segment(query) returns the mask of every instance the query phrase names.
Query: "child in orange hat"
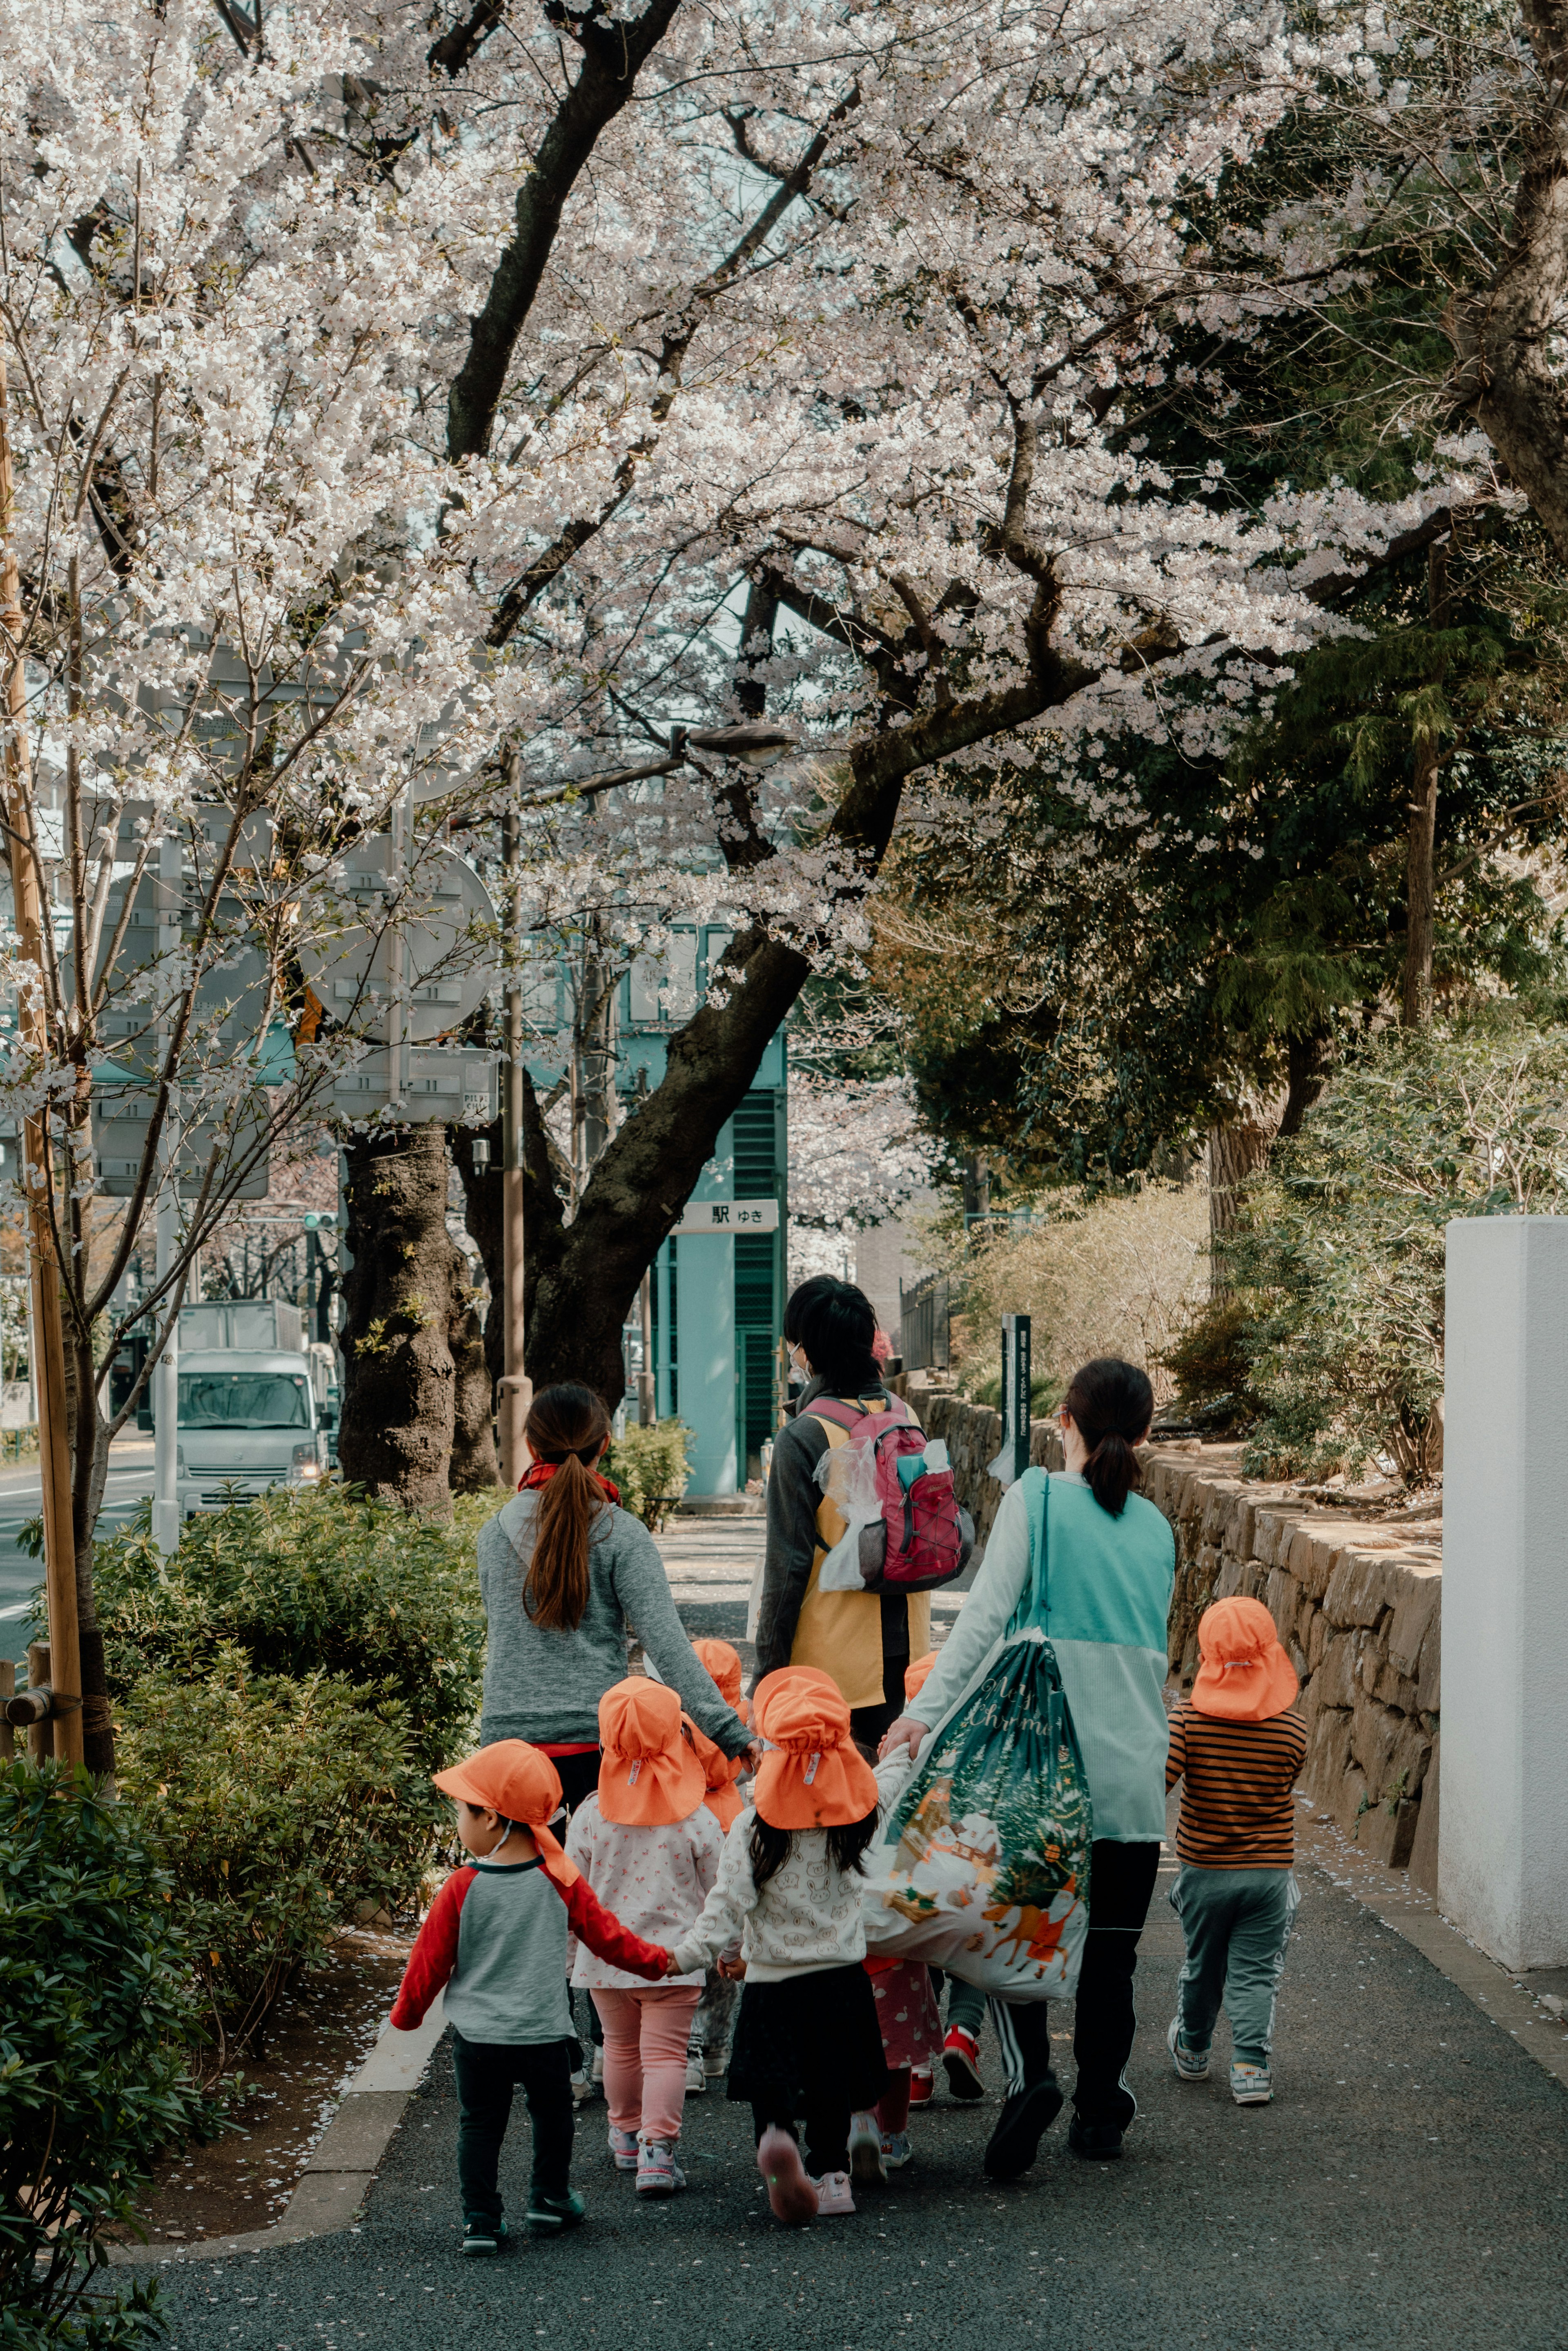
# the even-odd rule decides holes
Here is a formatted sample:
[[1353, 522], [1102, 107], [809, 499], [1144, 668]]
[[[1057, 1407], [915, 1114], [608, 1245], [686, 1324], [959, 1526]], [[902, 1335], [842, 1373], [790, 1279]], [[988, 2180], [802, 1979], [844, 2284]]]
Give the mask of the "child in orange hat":
[[412, 2031], [444, 1988], [459, 2101], [458, 2164], [466, 2254], [494, 2254], [508, 2236], [497, 2184], [498, 2160], [516, 2085], [522, 2085], [532, 2127], [534, 2166], [526, 2219], [536, 2234], [575, 2226], [584, 2216], [583, 2199], [569, 2186], [573, 2123], [570, 2051], [575, 2045], [566, 1989], [570, 1938], [640, 1979], [664, 1979], [669, 1950], [626, 1930], [602, 1906], [548, 1825], [561, 1806], [561, 1782], [550, 1759], [525, 1741], [507, 1739], [486, 1747], [434, 1780], [456, 1802], [458, 1839], [472, 1860], [452, 1873], [437, 1895], [411, 1953], [391, 2016], [393, 2027]]
[[1306, 1726], [1294, 1707], [1300, 1684], [1268, 1610], [1257, 1599], [1238, 1595], [1217, 1602], [1205, 1612], [1198, 1627], [1201, 1665], [1191, 1693], [1172, 1716], [1166, 1786], [1184, 1782], [1176, 1850], [1181, 1865], [1170, 1899], [1180, 1917], [1187, 1948], [1167, 2042], [1178, 2077], [1192, 2083], [1207, 2078], [1212, 2029], [1223, 2002], [1232, 2032], [1231, 2096], [1239, 2105], [1268, 2103], [1271, 2096], [1270, 2057], [1276, 1998], [1300, 1894], [1294, 1877], [1294, 1785], [1306, 1752]]
[[[601, 1756], [598, 1789], [572, 1815], [566, 1849], [601, 1899], [638, 1934], [671, 1943], [694, 1922], [716, 1878], [725, 1836], [706, 1802], [705, 1770], [684, 1733], [680, 1698], [673, 1689], [650, 1678], [632, 1677], [611, 1687], [599, 1702]], [[573, 1986], [589, 1989], [603, 2027], [610, 2152], [617, 2168], [635, 2171], [639, 2194], [669, 2195], [685, 2184], [675, 2157], [682, 2126], [689, 2032], [703, 1985], [700, 1971], [649, 1986], [587, 1949], [579, 1949], [572, 1973]]]
[[[685, 1970], [740, 1945], [746, 1979], [729, 2073], [728, 2096], [751, 2104], [761, 2169], [775, 2215], [788, 2223], [852, 2212], [848, 2142], [852, 2111], [873, 2105], [888, 2083], [872, 1985], [863, 1967], [866, 1947], [861, 1904], [861, 1859], [877, 1832], [877, 1785], [851, 1735], [850, 1711], [826, 1674], [787, 1667], [768, 1677], [753, 1693], [754, 1724], [768, 1748], [756, 1776], [752, 1800], [727, 1835], [718, 1877], [694, 1928], [677, 1939], [674, 1966]], [[795, 2116], [805, 2116], [806, 2162], [796, 2139]]]

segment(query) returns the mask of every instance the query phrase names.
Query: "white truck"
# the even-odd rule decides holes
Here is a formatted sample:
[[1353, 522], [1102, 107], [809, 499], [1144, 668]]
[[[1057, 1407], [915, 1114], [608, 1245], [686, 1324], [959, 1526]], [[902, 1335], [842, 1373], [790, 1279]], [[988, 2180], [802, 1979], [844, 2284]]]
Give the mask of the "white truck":
[[182, 1518], [276, 1488], [308, 1489], [321, 1485], [329, 1474], [329, 1431], [333, 1420], [332, 1349], [305, 1343], [302, 1310], [278, 1301], [241, 1301], [193, 1304], [181, 1311], [179, 1332], [177, 1495]]

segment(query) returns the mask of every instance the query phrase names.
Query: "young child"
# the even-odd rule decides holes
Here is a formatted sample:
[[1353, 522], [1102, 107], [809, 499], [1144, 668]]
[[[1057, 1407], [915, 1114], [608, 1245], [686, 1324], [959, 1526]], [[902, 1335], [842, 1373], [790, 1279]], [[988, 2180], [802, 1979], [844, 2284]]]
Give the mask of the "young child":
[[[911, 2070], [908, 2104], [912, 2110], [932, 2103], [935, 2095], [934, 2062], [914, 2062]], [[904, 1672], [904, 1691], [906, 1707], [912, 1707], [937, 1660], [937, 1652], [933, 1650], [911, 1663]], [[927, 1971], [933, 2004], [939, 2001], [944, 1977], [940, 1970]], [[941, 2041], [940, 2009], [933, 2006], [937, 2022], [937, 2039]]]
[[[722, 2078], [727, 2069], [739, 1984], [709, 1967], [694, 2020], [687, 2054], [686, 2095], [705, 2095], [709, 2081]], [[688, 1720], [687, 1733], [707, 1777], [706, 1804], [726, 1833], [744, 1807], [738, 1784], [750, 1770], [745, 1758], [732, 1759]], [[742, 1694], [742, 1660], [730, 1643], [706, 1637], [693, 1643], [694, 1651], [723, 1698], [747, 1725], [752, 1720], [749, 1704]]]
[[[889, 2085], [874, 2109], [852, 2115], [849, 2138], [851, 2177], [859, 2185], [884, 2179], [890, 2171], [903, 2168], [912, 2158], [907, 2126], [917, 2081], [924, 2084], [924, 2103], [930, 2098], [935, 2060], [942, 2043], [942, 2029], [930, 1968], [924, 1962], [868, 1957], [864, 1964], [872, 1980]], [[906, 1702], [913, 1703], [936, 1661], [936, 1651], [907, 1667], [904, 1676]]]
[[[727, 1836], [718, 1877], [694, 1928], [677, 1939], [673, 1965], [682, 1972], [712, 1960], [741, 1940], [745, 1981], [729, 2074], [728, 2096], [752, 2105], [759, 2166], [775, 2215], [788, 2224], [854, 2211], [848, 2174], [850, 2115], [873, 2106], [887, 2086], [874, 1996], [863, 1967], [866, 1947], [861, 1904], [861, 1857], [877, 1833], [877, 1782], [852, 1740], [849, 1710], [825, 1672], [787, 1667], [766, 1677], [754, 1693], [754, 1724], [768, 1748], [756, 1775], [753, 1798]], [[804, 2112], [807, 2163], [795, 2138], [795, 2116]]]
[[495, 2254], [508, 2238], [497, 2181], [498, 2160], [516, 2085], [522, 2085], [532, 2128], [533, 2162], [526, 2220], [537, 2234], [574, 2227], [584, 2218], [584, 2200], [569, 2185], [573, 2124], [570, 2049], [573, 2044], [567, 1987], [569, 1934], [616, 1966], [650, 1980], [664, 1978], [669, 1951], [626, 1931], [602, 1907], [547, 1825], [563, 1802], [560, 1781], [549, 1759], [521, 1740], [495, 1741], [434, 1781], [456, 1803], [458, 1839], [473, 1860], [454, 1871], [438, 1893], [412, 1951], [392, 2013], [393, 2027], [413, 2030], [444, 1987], [459, 2104], [458, 2163], [465, 2255]]
[[1198, 1625], [1201, 1665], [1191, 1693], [1171, 1718], [1166, 1786], [1184, 1781], [1176, 1848], [1181, 1867], [1170, 1898], [1181, 1920], [1187, 1949], [1167, 2042], [1178, 2077], [1192, 2083], [1207, 2078], [1213, 2025], [1223, 2001], [1232, 2034], [1231, 2095], [1238, 2105], [1264, 2104], [1272, 2097], [1270, 2063], [1277, 1992], [1300, 1894], [1294, 1877], [1294, 1786], [1306, 1750], [1306, 1725], [1293, 1708], [1300, 1684], [1266, 1608], [1256, 1599], [1235, 1596], [1209, 1606]]
[[[636, 1935], [670, 1941], [692, 1927], [717, 1875], [725, 1836], [705, 1802], [705, 1771], [685, 1738], [679, 1696], [662, 1683], [636, 1676], [612, 1687], [599, 1702], [601, 1763], [597, 1791], [573, 1813], [566, 1848], [601, 1900]], [[585, 1947], [572, 1967], [573, 1987], [589, 1989], [602, 2025], [610, 2152], [617, 2169], [635, 2170], [638, 2193], [667, 2196], [686, 2184], [675, 2157], [682, 2126], [689, 2029], [703, 1988], [701, 1971], [651, 1986]]]

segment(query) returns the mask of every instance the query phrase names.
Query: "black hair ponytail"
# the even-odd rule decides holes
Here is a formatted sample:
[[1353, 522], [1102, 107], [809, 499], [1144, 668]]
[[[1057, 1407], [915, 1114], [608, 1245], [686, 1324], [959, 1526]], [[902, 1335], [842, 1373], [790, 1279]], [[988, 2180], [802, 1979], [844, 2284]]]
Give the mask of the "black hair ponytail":
[[1129, 1491], [1140, 1481], [1134, 1447], [1147, 1433], [1154, 1409], [1153, 1386], [1145, 1372], [1119, 1358], [1096, 1358], [1074, 1374], [1062, 1405], [1089, 1449], [1083, 1473], [1101, 1508], [1118, 1518], [1124, 1511]]

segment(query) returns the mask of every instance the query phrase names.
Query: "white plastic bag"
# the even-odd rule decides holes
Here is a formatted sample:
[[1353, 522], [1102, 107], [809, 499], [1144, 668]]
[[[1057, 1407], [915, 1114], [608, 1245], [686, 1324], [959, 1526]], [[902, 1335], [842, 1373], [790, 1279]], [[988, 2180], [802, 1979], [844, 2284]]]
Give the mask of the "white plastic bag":
[[883, 1416], [863, 1438], [852, 1434], [842, 1445], [828, 1447], [814, 1472], [823, 1491], [845, 1520], [845, 1531], [823, 1559], [818, 1576], [818, 1591], [865, 1593], [866, 1587], [860, 1562], [860, 1536], [864, 1528], [882, 1520], [882, 1505], [876, 1490], [875, 1435], [891, 1424]]

